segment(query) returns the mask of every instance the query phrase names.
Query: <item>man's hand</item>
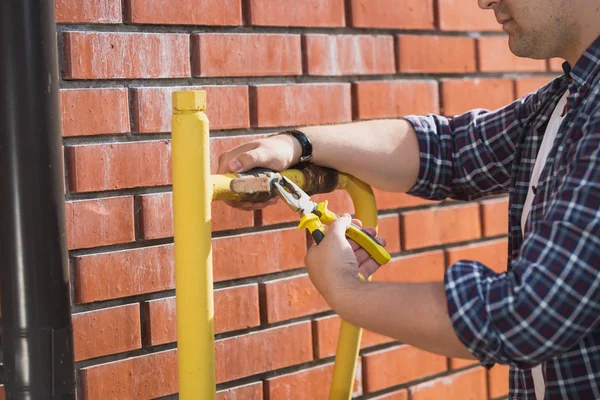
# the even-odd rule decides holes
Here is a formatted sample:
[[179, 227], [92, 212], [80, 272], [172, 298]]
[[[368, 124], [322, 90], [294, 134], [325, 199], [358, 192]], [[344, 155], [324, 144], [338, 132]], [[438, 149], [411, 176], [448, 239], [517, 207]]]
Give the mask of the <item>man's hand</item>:
[[[297, 163], [300, 158], [302, 150], [299, 142], [292, 135], [283, 134], [253, 141], [244, 144], [224, 153], [219, 157], [217, 173], [220, 174], [245, 172], [254, 168], [267, 168], [276, 171], [282, 171]], [[227, 202], [231, 207], [249, 211], [260, 209], [277, 202], [277, 198], [273, 198], [267, 202]]]
[[299, 142], [292, 135], [282, 134], [248, 142], [222, 154], [219, 158], [217, 174], [223, 174], [231, 172], [238, 173], [245, 172], [254, 168], [262, 167], [277, 171], [287, 169], [299, 160], [302, 150]]
[[[319, 291], [331, 305], [335, 300], [335, 294], [350, 289], [355, 285], [361, 284], [359, 273], [366, 279], [380, 267], [363, 248], [344, 235], [351, 222], [361, 226], [360, 220], [351, 220], [350, 215], [346, 214], [332, 222], [321, 244], [311, 247], [305, 258], [305, 264], [312, 282]], [[373, 228], [365, 228], [373, 237], [376, 233]], [[386, 242], [384, 238], [377, 237], [378, 241], [385, 246]]]

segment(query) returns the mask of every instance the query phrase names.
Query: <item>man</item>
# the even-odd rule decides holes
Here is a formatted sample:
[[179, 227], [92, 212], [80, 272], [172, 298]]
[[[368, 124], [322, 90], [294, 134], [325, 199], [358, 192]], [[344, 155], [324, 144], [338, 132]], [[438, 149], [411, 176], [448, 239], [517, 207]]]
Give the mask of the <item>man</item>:
[[[321, 244], [310, 249], [305, 262], [312, 281], [335, 311], [350, 322], [432, 352], [448, 356], [477, 359], [488, 367], [496, 363], [511, 364], [509, 399], [600, 399], [600, 145], [600, 0], [479, 0], [479, 7], [492, 10], [508, 35], [510, 50], [518, 56], [542, 59], [557, 57], [566, 59], [565, 74], [537, 91], [497, 111], [475, 110], [450, 119], [439, 116], [409, 116], [400, 120], [379, 120], [332, 126], [309, 127], [300, 129], [312, 143], [312, 162], [352, 174], [375, 187], [435, 199], [474, 200], [491, 194], [510, 193], [508, 271], [499, 275], [476, 261], [459, 261], [445, 272], [444, 282], [415, 284], [407, 283], [363, 283], [357, 277], [357, 269], [367, 276], [379, 267], [343, 235], [350, 221], [347, 216], [336, 221]], [[280, 170], [290, 167], [310, 150], [303, 135], [282, 134], [245, 144], [221, 156], [218, 173], [245, 171], [260, 166]], [[243, 209], [261, 208], [266, 204], [238, 204]]]

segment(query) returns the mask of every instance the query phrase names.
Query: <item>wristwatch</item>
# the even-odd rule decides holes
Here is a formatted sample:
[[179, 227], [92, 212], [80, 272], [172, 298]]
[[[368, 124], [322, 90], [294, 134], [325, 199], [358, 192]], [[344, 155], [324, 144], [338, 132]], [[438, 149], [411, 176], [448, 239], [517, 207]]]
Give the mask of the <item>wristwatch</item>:
[[277, 133], [274, 135], [287, 134], [292, 136], [300, 143], [301, 149], [301, 156], [299, 162], [290, 168], [296, 168], [301, 167], [309, 163], [312, 159], [312, 143], [306, 134], [296, 129], [291, 129], [293, 130], [288, 130]]

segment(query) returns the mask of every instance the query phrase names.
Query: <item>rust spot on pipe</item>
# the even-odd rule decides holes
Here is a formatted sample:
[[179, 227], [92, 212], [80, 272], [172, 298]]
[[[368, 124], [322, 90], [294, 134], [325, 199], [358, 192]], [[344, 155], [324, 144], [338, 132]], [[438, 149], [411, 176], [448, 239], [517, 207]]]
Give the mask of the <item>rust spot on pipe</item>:
[[339, 172], [333, 169], [318, 166], [311, 164], [301, 170], [306, 178], [306, 185], [303, 189], [306, 193], [310, 195], [322, 193], [327, 193], [331, 192], [337, 188], [339, 180]]

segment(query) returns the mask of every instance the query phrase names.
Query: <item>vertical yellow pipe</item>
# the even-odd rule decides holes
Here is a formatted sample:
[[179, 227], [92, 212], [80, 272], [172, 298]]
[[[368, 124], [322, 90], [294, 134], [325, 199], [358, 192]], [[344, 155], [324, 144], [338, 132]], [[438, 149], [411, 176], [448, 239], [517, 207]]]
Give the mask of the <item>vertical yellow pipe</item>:
[[[329, 400], [346, 400], [351, 398], [354, 382], [357, 360], [360, 348], [362, 333], [361, 328], [342, 320], [336, 353], [332, 383], [330, 391]], [[373, 192], [370, 186], [349, 175], [345, 189], [351, 197], [354, 205], [356, 218], [360, 220], [364, 226], [369, 226], [377, 228], [378, 218], [377, 206]]]
[[216, 392], [214, 356], [214, 316], [211, 239], [211, 211], [212, 189], [210, 174], [209, 122], [204, 112], [206, 105], [206, 91], [186, 91], [173, 93], [172, 146], [172, 160], [176, 293], [179, 389], [179, 397], [184, 400], [195, 399], [215, 400]]

